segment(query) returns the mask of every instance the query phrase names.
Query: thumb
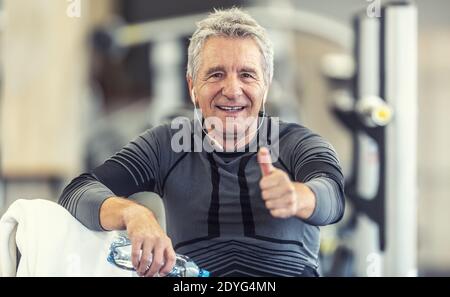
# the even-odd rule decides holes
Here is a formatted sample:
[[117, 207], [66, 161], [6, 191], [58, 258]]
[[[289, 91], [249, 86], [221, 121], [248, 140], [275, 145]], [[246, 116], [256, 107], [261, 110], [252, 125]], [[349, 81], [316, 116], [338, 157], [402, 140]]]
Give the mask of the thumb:
[[270, 154], [267, 148], [263, 147], [259, 150], [257, 157], [258, 158], [258, 162], [260, 165], [261, 171], [263, 176], [269, 175], [273, 170], [273, 168]]

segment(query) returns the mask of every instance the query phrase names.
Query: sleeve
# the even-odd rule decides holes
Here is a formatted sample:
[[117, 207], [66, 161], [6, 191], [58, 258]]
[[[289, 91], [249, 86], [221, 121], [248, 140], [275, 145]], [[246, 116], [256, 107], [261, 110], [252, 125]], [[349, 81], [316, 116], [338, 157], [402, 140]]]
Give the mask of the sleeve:
[[317, 177], [305, 183], [313, 192], [316, 198], [316, 206], [311, 217], [306, 220], [306, 222], [312, 225], [317, 225], [317, 226], [330, 224], [339, 221], [343, 215], [345, 205], [343, 195], [341, 192], [341, 187], [332, 179], [324, 177]]
[[135, 193], [146, 191], [157, 192], [161, 197], [161, 181], [162, 171], [164, 167], [162, 163], [166, 162], [167, 157], [163, 156], [161, 152], [168, 151], [161, 149], [161, 137], [165, 137], [164, 130], [160, 125], [159, 127], [147, 131], [137, 137], [117, 153], [91, 172], [82, 174], [71, 181], [65, 188], [59, 198], [58, 203], [64, 207], [77, 219], [88, 228], [93, 230], [102, 231], [99, 214], [102, 203], [108, 198], [115, 196], [127, 197]]
[[322, 226], [338, 222], [343, 216], [345, 207], [344, 190], [344, 178], [340, 164], [336, 153], [333, 147], [323, 138], [306, 129], [302, 133], [290, 138], [295, 140], [290, 156], [290, 162], [291, 168], [295, 181], [303, 183], [309, 187], [315, 195], [316, 199], [316, 205], [312, 215], [304, 221], [311, 225]]

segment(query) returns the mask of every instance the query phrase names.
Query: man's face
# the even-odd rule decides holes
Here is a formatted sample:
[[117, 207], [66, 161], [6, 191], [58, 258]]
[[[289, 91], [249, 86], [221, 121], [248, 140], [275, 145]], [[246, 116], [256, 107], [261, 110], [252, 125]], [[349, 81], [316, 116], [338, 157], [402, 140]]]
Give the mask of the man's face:
[[200, 56], [200, 65], [195, 82], [188, 79], [191, 95], [193, 86], [196, 99], [205, 119], [212, 117], [220, 119], [225, 137], [232, 137], [246, 132], [249, 126], [258, 116], [267, 88], [263, 77], [262, 64], [262, 56], [255, 41], [250, 38], [240, 38], [210, 37], [205, 43]]

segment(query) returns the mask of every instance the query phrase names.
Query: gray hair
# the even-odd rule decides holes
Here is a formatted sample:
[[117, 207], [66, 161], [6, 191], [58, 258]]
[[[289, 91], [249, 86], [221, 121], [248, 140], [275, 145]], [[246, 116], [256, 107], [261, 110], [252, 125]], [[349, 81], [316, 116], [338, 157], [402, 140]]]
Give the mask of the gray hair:
[[273, 57], [274, 55], [272, 43], [268, 37], [265, 29], [258, 24], [250, 15], [237, 8], [222, 10], [215, 10], [206, 18], [197, 23], [197, 29], [191, 37], [188, 50], [187, 76], [195, 80], [200, 66], [200, 53], [206, 41], [209, 37], [216, 36], [244, 38], [253, 38], [256, 42], [259, 48], [263, 58], [262, 65], [264, 79], [267, 85], [272, 81], [273, 73]]

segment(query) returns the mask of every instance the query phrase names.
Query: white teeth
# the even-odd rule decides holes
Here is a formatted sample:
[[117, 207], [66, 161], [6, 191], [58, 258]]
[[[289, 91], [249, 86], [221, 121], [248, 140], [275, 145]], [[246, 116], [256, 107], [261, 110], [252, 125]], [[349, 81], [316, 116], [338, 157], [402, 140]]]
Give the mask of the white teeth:
[[218, 106], [220, 109], [230, 111], [240, 110], [244, 108], [245, 107], [240, 106], [230, 107], [222, 106]]

